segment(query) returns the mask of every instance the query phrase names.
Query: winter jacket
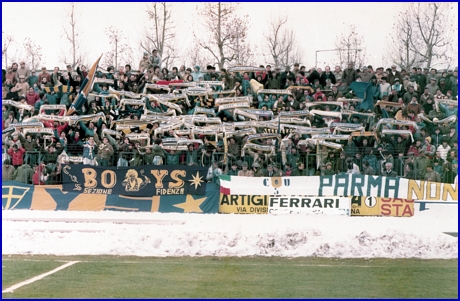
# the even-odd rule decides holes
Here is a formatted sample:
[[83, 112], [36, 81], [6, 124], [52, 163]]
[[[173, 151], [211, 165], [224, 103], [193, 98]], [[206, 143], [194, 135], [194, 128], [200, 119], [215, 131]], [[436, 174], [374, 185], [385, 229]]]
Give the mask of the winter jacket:
[[16, 152], [13, 149], [13, 148], [8, 149], [8, 153], [11, 157], [12, 159], [11, 163], [15, 166], [18, 166], [23, 164], [23, 156], [25, 152], [25, 149], [21, 147], [20, 146]]
[[18, 182], [26, 184], [30, 184], [32, 180], [33, 170], [28, 164], [25, 164], [18, 167], [18, 169], [14, 172], [13, 176], [13, 180]]

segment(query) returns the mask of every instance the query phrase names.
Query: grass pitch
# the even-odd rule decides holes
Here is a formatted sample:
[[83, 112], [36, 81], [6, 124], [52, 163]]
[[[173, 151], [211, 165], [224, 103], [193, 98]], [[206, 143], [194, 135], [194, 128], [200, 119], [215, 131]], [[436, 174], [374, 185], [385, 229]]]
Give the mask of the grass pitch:
[[3, 293], [2, 298], [458, 298], [458, 260], [385, 259], [341, 259], [307, 258], [251, 257], [236, 258], [232, 257], [176, 257], [166, 258], [99, 256], [37, 256], [3, 255], [2, 260], [2, 290], [62, 265], [69, 261], [82, 261], [35, 282], [21, 287], [10, 293]]

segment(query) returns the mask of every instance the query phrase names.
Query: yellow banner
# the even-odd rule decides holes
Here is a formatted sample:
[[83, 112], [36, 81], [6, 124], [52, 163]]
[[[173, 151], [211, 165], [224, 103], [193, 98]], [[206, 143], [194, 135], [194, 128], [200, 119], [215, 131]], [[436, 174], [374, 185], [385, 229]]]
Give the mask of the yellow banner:
[[221, 193], [220, 196], [219, 209], [219, 213], [227, 213], [250, 214], [268, 214], [268, 202], [270, 196], [264, 195], [227, 195]]
[[61, 185], [56, 185], [38, 186], [35, 187], [32, 199], [31, 210], [60, 210], [57, 200], [59, 200], [59, 205], [67, 207], [66, 209], [62, 208], [61, 210], [88, 211], [103, 211], [105, 206], [107, 195], [99, 194], [78, 194], [63, 192]]
[[410, 200], [399, 198], [390, 198], [372, 197], [356, 196], [351, 198], [351, 216], [385, 216], [406, 217], [410, 217], [414, 215], [414, 200]]

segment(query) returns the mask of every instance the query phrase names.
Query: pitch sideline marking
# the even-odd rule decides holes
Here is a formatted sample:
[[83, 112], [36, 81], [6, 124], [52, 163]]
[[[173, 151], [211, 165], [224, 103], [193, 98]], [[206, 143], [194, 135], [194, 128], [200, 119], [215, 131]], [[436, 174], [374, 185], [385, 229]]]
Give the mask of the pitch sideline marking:
[[16, 289], [26, 285], [42, 279], [45, 277], [57, 272], [70, 266], [76, 263], [81, 262], [79, 261], [71, 261], [55, 269], [45, 273], [39, 275], [24, 281], [16, 284], [2, 291], [2, 293], [10, 293], [14, 291]]

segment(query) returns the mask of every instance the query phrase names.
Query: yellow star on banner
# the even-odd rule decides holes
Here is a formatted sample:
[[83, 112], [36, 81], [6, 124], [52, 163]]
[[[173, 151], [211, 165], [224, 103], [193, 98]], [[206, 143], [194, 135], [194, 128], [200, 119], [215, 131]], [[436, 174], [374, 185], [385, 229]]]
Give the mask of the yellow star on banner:
[[201, 183], [205, 181], [201, 179], [204, 178], [199, 176], [199, 172], [197, 172], [196, 176], [192, 175], [193, 179], [191, 180], [187, 180], [191, 182], [190, 186], [191, 185], [195, 185], [195, 188], [196, 190], [198, 186], [201, 186]]
[[193, 195], [186, 195], [186, 201], [183, 203], [177, 204], [172, 206], [185, 210], [184, 211], [184, 213], [200, 213], [204, 212], [200, 209], [200, 205], [206, 200], [206, 197], [200, 199], [196, 199], [196, 200], [191, 196]]

